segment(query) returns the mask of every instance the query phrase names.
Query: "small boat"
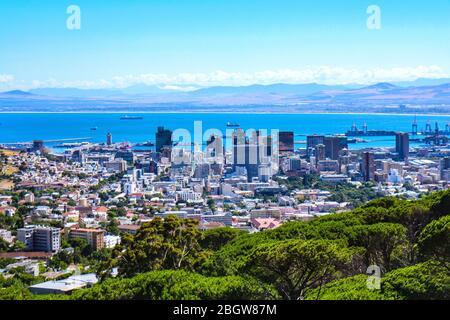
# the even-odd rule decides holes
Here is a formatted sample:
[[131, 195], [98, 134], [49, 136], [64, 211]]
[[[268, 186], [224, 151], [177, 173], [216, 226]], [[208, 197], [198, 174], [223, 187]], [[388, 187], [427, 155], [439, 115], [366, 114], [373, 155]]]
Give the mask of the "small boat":
[[97, 127], [93, 127], [89, 130], [94, 131], [95, 131], [99, 128]]
[[119, 119], [124, 120], [140, 120], [144, 119], [143, 117], [139, 116], [124, 116]]
[[232, 123], [228, 122], [226, 126], [229, 127], [240, 127], [240, 124], [236, 123]]

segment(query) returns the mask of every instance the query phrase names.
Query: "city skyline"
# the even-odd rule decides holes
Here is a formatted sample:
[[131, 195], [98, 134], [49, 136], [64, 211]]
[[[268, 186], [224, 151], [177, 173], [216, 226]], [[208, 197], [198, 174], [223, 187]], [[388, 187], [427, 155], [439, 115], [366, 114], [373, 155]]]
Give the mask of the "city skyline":
[[[121, 0], [5, 0], [0, 2], [0, 233], [0, 300], [40, 300], [50, 315], [52, 301], [147, 300], [153, 314], [160, 311], [168, 317], [215, 318], [256, 316], [285, 319], [289, 305], [301, 311], [312, 302], [320, 300], [450, 300], [450, 279], [450, 47], [449, 0], [435, 0], [432, 6], [424, 1], [358, 0]], [[96, 310], [104, 319], [106, 309], [96, 304]]]

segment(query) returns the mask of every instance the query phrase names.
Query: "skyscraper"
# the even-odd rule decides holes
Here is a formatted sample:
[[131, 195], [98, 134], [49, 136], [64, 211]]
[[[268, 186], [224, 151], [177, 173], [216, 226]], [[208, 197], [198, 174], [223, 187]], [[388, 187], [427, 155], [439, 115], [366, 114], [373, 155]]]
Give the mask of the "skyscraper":
[[396, 153], [398, 153], [398, 158], [403, 161], [404, 160], [408, 158], [409, 154], [409, 134], [400, 132], [396, 134]]
[[294, 133], [292, 132], [279, 132], [279, 152], [294, 152]]
[[376, 167], [374, 159], [374, 154], [370, 152], [364, 152], [362, 155], [361, 171], [363, 176], [364, 181], [370, 181], [374, 179], [374, 176]]
[[207, 146], [206, 151], [206, 155], [209, 157], [223, 157], [224, 152], [222, 139], [220, 136], [216, 135], [211, 135], [206, 144]]
[[106, 143], [109, 147], [110, 146], [113, 144], [112, 135], [113, 134], [109, 133], [107, 134]]
[[250, 140], [242, 129], [236, 129], [232, 135], [233, 151], [233, 171], [237, 171], [237, 167], [246, 167], [248, 181], [252, 181], [252, 179], [258, 177], [258, 172], [260, 165], [265, 164], [265, 165], [269, 164], [269, 160], [272, 155], [272, 145], [273, 141], [271, 136], [263, 136], [260, 131], [254, 131]]
[[326, 158], [325, 153], [325, 145], [321, 144], [317, 144], [315, 148], [315, 152], [316, 162], [327, 159]]
[[158, 127], [156, 134], [156, 152], [161, 152], [161, 150], [165, 147], [171, 148], [173, 143], [172, 142], [172, 131], [168, 130], [163, 127]]
[[324, 139], [325, 151], [325, 157], [333, 160], [337, 160], [339, 157], [339, 152], [345, 148], [348, 148], [348, 144], [347, 137], [343, 136], [333, 136], [329, 137], [325, 137]]
[[310, 157], [312, 154], [312, 152], [317, 145], [320, 144], [324, 144], [324, 142], [325, 136], [321, 135], [319, 135], [313, 134], [315, 135], [311, 135], [307, 136], [307, 153]]
[[450, 179], [450, 157], [446, 157], [440, 160], [440, 167], [439, 165], [440, 171], [441, 179], [447, 181], [449, 181]]

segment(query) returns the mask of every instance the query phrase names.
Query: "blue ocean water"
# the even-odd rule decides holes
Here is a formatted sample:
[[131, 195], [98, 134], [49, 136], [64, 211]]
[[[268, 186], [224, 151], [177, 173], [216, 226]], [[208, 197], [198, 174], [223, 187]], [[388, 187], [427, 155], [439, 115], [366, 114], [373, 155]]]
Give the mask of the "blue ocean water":
[[[28, 142], [36, 139], [51, 140], [81, 138], [90, 137], [92, 142], [104, 142], [109, 131], [112, 135], [115, 142], [126, 141], [134, 143], [154, 140], [158, 125], [173, 130], [182, 128], [193, 132], [194, 121], [202, 121], [203, 130], [215, 128], [225, 133], [227, 122], [238, 123], [244, 129], [257, 129], [294, 131], [296, 135], [295, 140], [302, 141], [306, 139], [304, 135], [316, 133], [321, 134], [341, 134], [349, 130], [354, 122], [361, 129], [365, 122], [370, 130], [390, 130], [410, 132], [414, 115], [335, 114], [236, 114], [214, 113], [160, 113], [132, 114], [132, 116], [142, 116], [143, 120], [120, 120], [126, 114], [96, 113], [1, 113], [0, 117], [0, 143]], [[369, 147], [394, 147], [394, 137], [365, 137], [368, 143], [351, 144], [349, 149], [357, 149]], [[436, 121], [443, 130], [446, 124], [450, 122], [450, 116], [423, 115], [417, 117], [419, 132], [429, 122], [434, 130]], [[91, 128], [98, 128], [94, 132]]]

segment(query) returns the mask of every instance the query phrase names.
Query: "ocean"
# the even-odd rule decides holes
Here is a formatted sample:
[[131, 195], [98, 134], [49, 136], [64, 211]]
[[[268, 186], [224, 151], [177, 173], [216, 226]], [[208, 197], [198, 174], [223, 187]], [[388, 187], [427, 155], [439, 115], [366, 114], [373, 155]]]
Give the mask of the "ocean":
[[[92, 142], [105, 142], [108, 131], [112, 134], [114, 142], [127, 141], [133, 143], [150, 141], [154, 142], [158, 125], [172, 130], [183, 129], [193, 132], [195, 121], [201, 121], [203, 130], [215, 128], [225, 133], [227, 123], [238, 123], [244, 129], [265, 129], [269, 131], [275, 129], [282, 131], [294, 131], [297, 147], [301, 147], [308, 134], [344, 134], [355, 123], [358, 128], [362, 129], [363, 125], [367, 124], [368, 130], [383, 130], [411, 132], [415, 116], [411, 115], [379, 114], [242, 114], [220, 113], [155, 113], [129, 114], [129, 116], [141, 116], [143, 120], [120, 120], [127, 114], [109, 113], [0, 113], [0, 143], [29, 142], [33, 140], [56, 140], [80, 138], [87, 138]], [[361, 137], [368, 142], [348, 145], [350, 149], [360, 149], [370, 147], [395, 147], [395, 137], [389, 136], [385, 137]], [[426, 115], [421, 115], [416, 117], [419, 131], [425, 128], [429, 122], [434, 130], [436, 121], [442, 131], [450, 121], [450, 116]], [[50, 147], [60, 142], [52, 142], [45, 144]], [[412, 146], [418, 145], [412, 142]]]

